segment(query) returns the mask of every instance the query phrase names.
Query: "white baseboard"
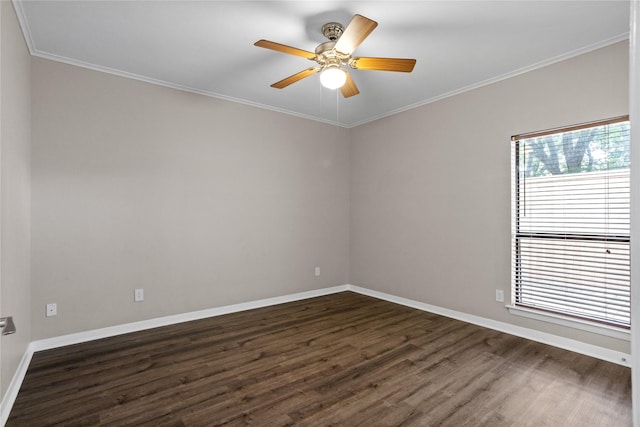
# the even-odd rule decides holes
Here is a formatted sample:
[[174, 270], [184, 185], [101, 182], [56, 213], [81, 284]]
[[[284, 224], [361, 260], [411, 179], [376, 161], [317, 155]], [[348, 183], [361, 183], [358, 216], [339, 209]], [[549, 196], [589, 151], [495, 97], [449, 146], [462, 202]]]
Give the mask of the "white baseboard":
[[452, 318], [495, 330], [557, 347], [625, 366], [630, 366], [632, 358], [630, 354], [625, 353], [601, 347], [543, 332], [465, 313], [428, 304], [352, 285], [348, 285], [348, 289], [355, 292], [436, 314]]
[[34, 352], [29, 344], [5, 393], [0, 404], [0, 425], [4, 427], [9, 416], [12, 407], [16, 399], [30, 363]]
[[347, 285], [333, 287], [275, 297], [243, 303], [236, 304], [180, 314], [157, 318], [109, 327], [40, 340], [32, 342], [34, 351], [40, 351], [114, 336], [134, 332], [175, 324], [212, 317], [280, 304], [341, 292], [348, 290]]
[[30, 343], [0, 404], [0, 426], [5, 425], [22, 383], [33, 355], [36, 352], [128, 333], [195, 320], [291, 302], [346, 291], [351, 291], [428, 312], [441, 315], [506, 333], [590, 356], [621, 365], [630, 366], [631, 356], [628, 354], [542, 332], [456, 311], [393, 295], [352, 285], [347, 284], [311, 291], [298, 293], [198, 311], [152, 319], [34, 341]]

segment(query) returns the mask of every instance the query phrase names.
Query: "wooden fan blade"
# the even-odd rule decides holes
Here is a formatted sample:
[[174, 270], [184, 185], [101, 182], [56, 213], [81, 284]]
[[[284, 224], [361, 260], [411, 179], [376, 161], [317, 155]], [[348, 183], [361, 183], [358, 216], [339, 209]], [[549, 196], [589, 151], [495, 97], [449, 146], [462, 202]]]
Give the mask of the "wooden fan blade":
[[313, 67], [308, 69], [307, 69], [290, 76], [282, 80], [271, 85], [271, 87], [282, 89], [300, 80], [318, 72], [321, 69], [318, 67]]
[[416, 60], [414, 59], [392, 58], [381, 58], [361, 57], [359, 58], [353, 58], [354, 68], [362, 70], [375, 70], [386, 71], [407, 72], [411, 72], [415, 66]]
[[280, 52], [303, 57], [312, 60], [316, 58], [316, 54], [315, 53], [296, 48], [278, 43], [262, 39], [253, 44], [256, 46], [273, 50]]
[[345, 29], [335, 45], [335, 49], [341, 53], [350, 55], [378, 25], [378, 23], [370, 19], [357, 14], [356, 14]]
[[346, 72], [347, 78], [345, 83], [340, 89], [342, 94], [344, 98], [348, 98], [355, 95], [359, 94], [359, 91], [357, 87], [350, 74], [350, 73]]

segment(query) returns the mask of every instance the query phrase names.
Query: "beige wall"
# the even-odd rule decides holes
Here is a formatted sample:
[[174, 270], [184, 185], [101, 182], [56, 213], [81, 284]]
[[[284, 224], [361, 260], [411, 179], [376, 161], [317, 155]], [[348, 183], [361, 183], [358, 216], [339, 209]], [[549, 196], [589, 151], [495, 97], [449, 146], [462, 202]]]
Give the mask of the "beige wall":
[[5, 316], [13, 316], [17, 329], [16, 334], [2, 337], [1, 389], [4, 394], [22, 357], [31, 338], [30, 299], [30, 224], [29, 220], [30, 202], [30, 57], [11, 2], [3, 1], [0, 4], [0, 113], [0, 193], [1, 217], [0, 242], [0, 315]]
[[[345, 130], [328, 125], [36, 58], [32, 62], [33, 119], [32, 188], [32, 304], [33, 340], [136, 321], [348, 283], [349, 155]], [[58, 303], [58, 316], [45, 318], [45, 303]], [[134, 288], [145, 288], [145, 302], [133, 303]], [[314, 277], [314, 266], [321, 266], [321, 277]]]
[[355, 128], [350, 135], [351, 145], [351, 283], [376, 290], [487, 318], [540, 330], [627, 352], [630, 343], [509, 315], [502, 303], [495, 302], [495, 289], [503, 289], [508, 302], [510, 283], [510, 136], [517, 134], [628, 114], [628, 42], [622, 42], [603, 49]]

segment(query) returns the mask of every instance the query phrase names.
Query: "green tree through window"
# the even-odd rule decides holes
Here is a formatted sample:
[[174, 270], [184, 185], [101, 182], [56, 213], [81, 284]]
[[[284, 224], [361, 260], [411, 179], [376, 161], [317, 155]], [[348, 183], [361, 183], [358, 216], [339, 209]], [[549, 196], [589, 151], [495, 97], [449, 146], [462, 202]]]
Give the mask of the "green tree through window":
[[590, 128], [531, 138], [528, 142], [528, 150], [522, 150], [520, 163], [525, 165], [525, 177], [531, 177], [610, 170], [628, 168], [630, 164], [630, 157], [628, 136], [630, 131], [628, 121]]

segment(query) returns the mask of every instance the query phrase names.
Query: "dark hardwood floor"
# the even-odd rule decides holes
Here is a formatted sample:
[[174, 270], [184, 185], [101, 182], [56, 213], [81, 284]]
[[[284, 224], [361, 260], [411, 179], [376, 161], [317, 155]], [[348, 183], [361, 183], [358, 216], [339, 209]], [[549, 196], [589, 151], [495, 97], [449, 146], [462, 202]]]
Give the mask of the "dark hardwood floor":
[[154, 329], [36, 353], [33, 359], [6, 426], [84, 425], [135, 426], [296, 425], [391, 426], [631, 426], [631, 398], [630, 369], [621, 366], [436, 315], [349, 292], [337, 294]]

